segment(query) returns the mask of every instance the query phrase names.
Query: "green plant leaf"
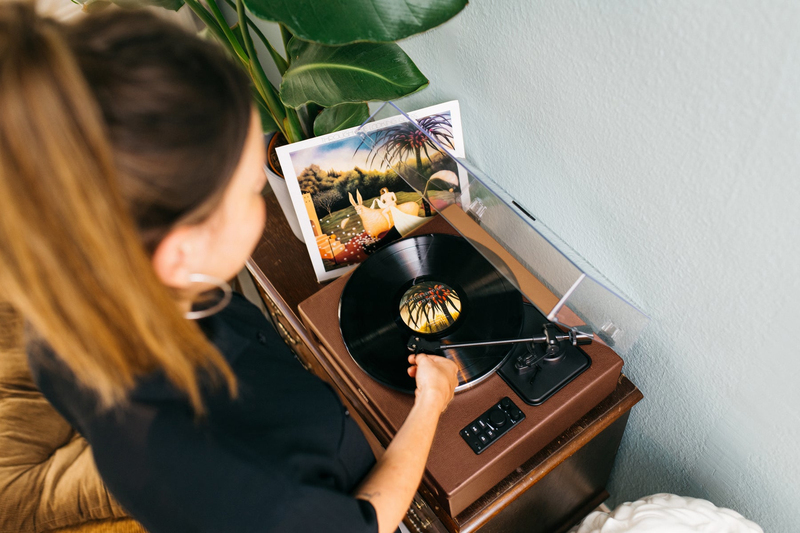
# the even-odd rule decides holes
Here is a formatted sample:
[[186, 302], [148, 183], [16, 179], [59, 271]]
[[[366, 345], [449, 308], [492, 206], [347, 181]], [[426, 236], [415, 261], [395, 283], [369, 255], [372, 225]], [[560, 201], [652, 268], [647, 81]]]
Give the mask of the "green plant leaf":
[[278, 125], [276, 123], [273, 117], [269, 111], [264, 104], [259, 101], [260, 97], [256, 94], [255, 96], [256, 104], [261, 120], [262, 129], [265, 134], [271, 133], [272, 132], [279, 131]]
[[241, 27], [238, 22], [231, 26], [230, 27], [234, 37], [239, 44], [242, 49], [246, 49], [246, 44], [242, 35]]
[[325, 109], [313, 103], [296, 108], [303, 130], [306, 135], [306, 139], [314, 136], [314, 129], [313, 124], [318, 115]]
[[368, 105], [364, 102], [359, 103], [346, 103], [338, 105], [325, 109], [319, 114], [314, 122], [314, 135], [318, 136], [343, 130], [349, 128], [361, 125], [369, 116], [369, 110]]
[[322, 45], [293, 38], [290, 42], [287, 52], [289, 56], [290, 67], [284, 75], [280, 90], [281, 100], [290, 108], [313, 102], [328, 108], [346, 102], [359, 102], [395, 99], [415, 92], [428, 85], [428, 80], [399, 46], [393, 43], [359, 43], [335, 47]]
[[244, 0], [250, 11], [260, 18], [284, 24], [296, 37], [329, 45], [337, 45], [359, 41], [386, 42], [395, 41], [436, 27], [459, 13], [468, 4], [467, 0], [296, 0], [290, 2], [285, 0]]

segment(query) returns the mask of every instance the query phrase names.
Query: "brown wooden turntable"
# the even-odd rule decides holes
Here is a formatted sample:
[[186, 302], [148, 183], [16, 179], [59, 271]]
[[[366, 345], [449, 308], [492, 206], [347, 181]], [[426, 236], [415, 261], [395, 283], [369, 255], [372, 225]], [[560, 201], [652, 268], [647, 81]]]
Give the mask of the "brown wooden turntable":
[[[440, 421], [420, 491], [405, 521], [412, 531], [523, 531], [528, 532], [565, 531], [608, 496], [605, 487], [627, 420], [629, 409], [643, 397], [621, 372], [622, 361], [613, 351], [598, 342], [583, 348], [592, 360], [591, 367], [540, 406], [531, 406], [517, 400], [516, 404], [525, 414], [525, 419], [480, 455], [475, 454], [458, 434], [463, 427], [503, 397], [515, 398], [514, 392], [495, 374], [472, 388], [458, 393]], [[346, 281], [345, 276], [319, 289], [303, 245], [294, 238], [284, 220], [273, 220], [280, 216], [274, 197], [266, 196], [272, 217], [269, 233], [265, 233], [248, 266], [261, 291], [276, 327], [308, 368], [334, 385], [375, 446], [385, 446], [401, 425], [412, 404], [413, 396], [384, 387], [364, 373], [348, 354], [340, 335], [338, 318], [339, 298]], [[463, 217], [451, 214], [462, 233], [495, 251], [510, 267], [526, 295], [546, 308], [555, 297], [460, 210]], [[443, 218], [438, 217], [421, 228], [418, 233], [458, 233]]]

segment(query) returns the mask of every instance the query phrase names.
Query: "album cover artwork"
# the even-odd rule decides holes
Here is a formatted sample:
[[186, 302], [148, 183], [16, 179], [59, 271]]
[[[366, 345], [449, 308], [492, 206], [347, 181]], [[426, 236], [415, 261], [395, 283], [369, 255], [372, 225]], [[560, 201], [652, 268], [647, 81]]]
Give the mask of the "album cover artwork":
[[[277, 152], [288, 188], [318, 280], [329, 280], [346, 273], [377, 249], [407, 235], [424, 223], [439, 209], [456, 202], [462, 203], [461, 190], [467, 191], [466, 177], [461, 178], [456, 163], [403, 116], [374, 121], [363, 129], [367, 137], [362, 137], [355, 128], [279, 147]], [[440, 144], [457, 157], [465, 156], [458, 101], [452, 101], [407, 113]]]

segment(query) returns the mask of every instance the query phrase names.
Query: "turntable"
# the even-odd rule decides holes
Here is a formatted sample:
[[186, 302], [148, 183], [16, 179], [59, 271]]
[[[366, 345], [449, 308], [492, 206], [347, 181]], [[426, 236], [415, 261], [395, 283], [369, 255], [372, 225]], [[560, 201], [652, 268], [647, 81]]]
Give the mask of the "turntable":
[[[427, 198], [451, 196], [455, 201], [408, 237], [382, 248], [349, 274], [325, 286], [298, 305], [301, 325], [273, 302], [273, 315], [292, 346], [311, 346], [312, 356], [302, 357], [333, 382], [379, 444], [385, 446], [400, 427], [412, 405], [414, 384], [406, 374], [408, 351], [424, 351], [450, 357], [460, 365], [460, 383], [452, 403], [440, 420], [416, 505], [420, 511], [428, 503], [448, 531], [509, 530], [509, 515], [537, 516], [538, 525], [529, 524], [524, 531], [563, 530], [566, 522], [604, 500], [603, 489], [631, 406], [642, 396], [621, 374], [623, 356], [649, 320], [617, 294], [603, 278], [479, 171], [443, 151], [466, 187], [438, 191], [409, 165], [388, 161], [409, 184], [425, 183]], [[250, 270], [264, 288], [270, 283], [260, 267], [251, 261]], [[525, 490], [542, 501], [525, 500]], [[562, 460], [561, 478], [554, 477]]]

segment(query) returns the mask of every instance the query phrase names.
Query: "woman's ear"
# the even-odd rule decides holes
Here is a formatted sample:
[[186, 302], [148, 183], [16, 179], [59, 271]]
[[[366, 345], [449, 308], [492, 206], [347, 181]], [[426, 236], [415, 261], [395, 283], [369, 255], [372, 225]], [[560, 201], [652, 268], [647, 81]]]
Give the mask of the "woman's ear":
[[190, 284], [189, 276], [194, 272], [199, 271], [196, 263], [201, 254], [199, 248], [199, 241], [196, 228], [189, 226], [179, 226], [169, 232], [156, 248], [152, 258], [152, 264], [157, 275], [166, 286], [178, 289], [186, 289]]

